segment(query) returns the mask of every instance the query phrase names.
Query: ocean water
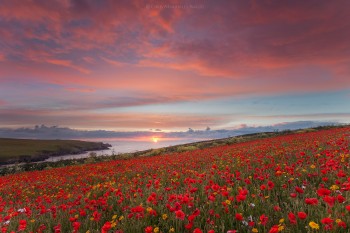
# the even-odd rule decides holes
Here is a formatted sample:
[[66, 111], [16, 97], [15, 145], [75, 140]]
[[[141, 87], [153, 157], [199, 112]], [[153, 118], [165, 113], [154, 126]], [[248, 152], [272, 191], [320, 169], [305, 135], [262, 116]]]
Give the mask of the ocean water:
[[90, 151], [85, 153], [79, 154], [73, 154], [60, 156], [50, 157], [44, 161], [57, 161], [69, 159], [76, 159], [85, 158], [89, 157], [91, 152], [95, 152], [98, 156], [111, 155], [113, 154], [128, 153], [146, 150], [149, 149], [155, 149], [164, 147], [177, 145], [194, 142], [198, 141], [202, 141], [204, 139], [195, 139], [191, 138], [187, 139], [180, 138], [182, 139], [159, 138], [157, 142], [152, 141], [152, 137], [151, 139], [80, 139], [82, 140], [86, 140], [100, 142], [108, 143], [113, 146], [108, 150], [94, 151]]

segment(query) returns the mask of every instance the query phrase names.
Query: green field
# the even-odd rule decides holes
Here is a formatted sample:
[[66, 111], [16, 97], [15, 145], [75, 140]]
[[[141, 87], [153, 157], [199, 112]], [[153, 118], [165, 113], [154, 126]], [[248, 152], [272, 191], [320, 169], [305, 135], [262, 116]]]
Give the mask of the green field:
[[0, 164], [19, 162], [27, 162], [38, 161], [43, 160], [51, 156], [54, 156], [68, 154], [78, 154], [86, 151], [107, 149], [109, 145], [104, 143], [96, 142], [90, 142], [75, 140], [43, 140], [21, 139], [16, 139], [0, 138]]

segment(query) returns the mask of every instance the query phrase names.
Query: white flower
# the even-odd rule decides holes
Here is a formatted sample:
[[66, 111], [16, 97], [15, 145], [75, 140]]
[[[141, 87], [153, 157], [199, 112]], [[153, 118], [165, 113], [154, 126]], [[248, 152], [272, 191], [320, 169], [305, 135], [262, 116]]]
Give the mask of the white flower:
[[4, 222], [3, 225], [8, 225], [10, 222], [10, 220], [8, 220]]
[[20, 208], [22, 209], [18, 209], [17, 212], [23, 213], [27, 211], [26, 210], [25, 208]]

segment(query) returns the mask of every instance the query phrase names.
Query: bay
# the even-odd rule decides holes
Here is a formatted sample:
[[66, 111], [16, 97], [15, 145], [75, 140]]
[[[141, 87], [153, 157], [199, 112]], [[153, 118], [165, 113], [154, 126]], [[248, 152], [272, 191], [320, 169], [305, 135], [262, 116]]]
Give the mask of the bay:
[[164, 147], [171, 146], [179, 145], [194, 142], [201, 141], [204, 139], [186, 138], [180, 138], [182, 139], [174, 138], [136, 138], [132, 139], [132, 138], [127, 139], [115, 138], [105, 138], [101, 139], [78, 139], [80, 140], [101, 142], [108, 143], [112, 145], [108, 150], [93, 151], [89, 151], [81, 154], [72, 154], [50, 157], [44, 161], [50, 162], [61, 161], [59, 160], [75, 159], [88, 158], [92, 153], [96, 153], [97, 156], [106, 156], [116, 154], [126, 153], [130, 153], [140, 151], [151, 149], [155, 149]]

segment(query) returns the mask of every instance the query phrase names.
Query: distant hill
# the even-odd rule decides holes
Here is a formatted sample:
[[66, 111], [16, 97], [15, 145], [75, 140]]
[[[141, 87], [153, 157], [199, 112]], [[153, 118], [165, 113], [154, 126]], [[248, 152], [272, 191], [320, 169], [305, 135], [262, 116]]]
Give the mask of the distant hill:
[[44, 140], [22, 139], [0, 138], [0, 164], [6, 164], [18, 162], [28, 162], [41, 161], [46, 159], [51, 156], [55, 156], [69, 154], [77, 154], [82, 153], [86, 151], [108, 149], [111, 145], [99, 142], [89, 142], [74, 140]]
[[190, 127], [188, 131], [176, 132], [163, 132], [157, 128], [157, 132], [149, 131], [127, 132], [108, 131], [106, 130], [94, 130], [90, 131], [84, 130], [78, 130], [65, 127], [38, 125], [32, 128], [20, 128], [16, 129], [6, 128], [0, 128], [0, 137], [11, 138], [43, 139], [72, 139], [105, 138], [129, 138], [153, 136], [156, 134], [163, 137], [180, 138], [194, 138], [211, 139], [222, 138], [252, 133], [265, 132], [271, 132], [285, 130], [291, 130], [323, 126], [336, 125], [340, 124], [336, 122], [300, 121], [296, 122], [288, 122], [267, 126], [261, 126], [253, 127], [245, 125], [235, 129], [229, 129], [211, 130], [209, 127], [203, 130], [195, 130]]

